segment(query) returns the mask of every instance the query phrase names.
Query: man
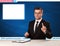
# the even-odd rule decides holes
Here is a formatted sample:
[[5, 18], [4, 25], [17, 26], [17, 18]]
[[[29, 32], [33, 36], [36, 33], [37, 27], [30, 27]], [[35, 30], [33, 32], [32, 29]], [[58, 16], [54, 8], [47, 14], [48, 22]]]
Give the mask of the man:
[[49, 38], [53, 37], [52, 36], [50, 28], [49, 23], [42, 19], [43, 11], [43, 9], [41, 8], [35, 8], [34, 10], [34, 14], [35, 20], [31, 21], [29, 24], [28, 32], [25, 33], [25, 37], [28, 37], [32, 39], [46, 39], [46, 37]]

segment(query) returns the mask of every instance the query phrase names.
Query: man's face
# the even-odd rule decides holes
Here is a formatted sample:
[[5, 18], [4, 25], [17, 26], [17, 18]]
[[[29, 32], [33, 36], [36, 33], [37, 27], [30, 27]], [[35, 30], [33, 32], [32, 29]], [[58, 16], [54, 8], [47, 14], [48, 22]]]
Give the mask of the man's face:
[[43, 12], [43, 11], [39, 9], [35, 9], [34, 13], [35, 19], [39, 20], [42, 16]]

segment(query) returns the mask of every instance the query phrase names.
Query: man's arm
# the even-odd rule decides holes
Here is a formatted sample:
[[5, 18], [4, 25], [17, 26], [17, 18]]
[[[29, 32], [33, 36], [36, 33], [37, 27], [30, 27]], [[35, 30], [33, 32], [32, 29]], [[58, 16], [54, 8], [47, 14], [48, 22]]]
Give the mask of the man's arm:
[[30, 24], [29, 22], [28, 30], [24, 35], [26, 36], [24, 37], [30, 38]]
[[49, 23], [47, 25], [46, 36], [48, 38], [52, 38], [52, 35]]
[[51, 38], [52, 36], [52, 35], [49, 23], [47, 21], [46, 23], [42, 23], [42, 28], [41, 29], [43, 33], [44, 33], [47, 38]]
[[30, 30], [31, 26], [30, 23], [31, 23], [30, 21], [28, 27], [28, 32], [29, 34], [28, 38], [31, 38], [30, 34], [32, 34], [30, 32], [31, 28]]

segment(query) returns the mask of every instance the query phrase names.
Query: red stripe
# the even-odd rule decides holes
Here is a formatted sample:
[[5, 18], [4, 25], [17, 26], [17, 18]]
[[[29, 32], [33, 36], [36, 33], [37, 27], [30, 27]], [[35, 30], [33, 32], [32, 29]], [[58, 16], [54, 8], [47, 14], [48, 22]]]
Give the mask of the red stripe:
[[13, 2], [13, 0], [0, 0], [0, 2]]

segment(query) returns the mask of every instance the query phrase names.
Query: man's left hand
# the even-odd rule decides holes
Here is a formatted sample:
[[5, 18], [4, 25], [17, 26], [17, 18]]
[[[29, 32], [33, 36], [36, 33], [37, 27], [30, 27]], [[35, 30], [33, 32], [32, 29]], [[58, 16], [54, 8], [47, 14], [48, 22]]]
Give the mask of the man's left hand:
[[41, 27], [42, 32], [46, 33], [46, 29], [47, 30], [46, 26], [42, 23], [42, 29]]

